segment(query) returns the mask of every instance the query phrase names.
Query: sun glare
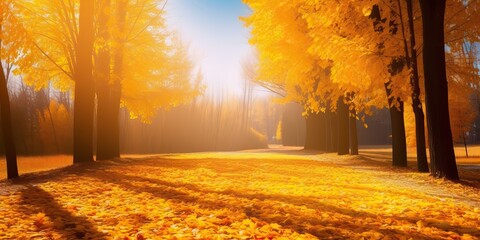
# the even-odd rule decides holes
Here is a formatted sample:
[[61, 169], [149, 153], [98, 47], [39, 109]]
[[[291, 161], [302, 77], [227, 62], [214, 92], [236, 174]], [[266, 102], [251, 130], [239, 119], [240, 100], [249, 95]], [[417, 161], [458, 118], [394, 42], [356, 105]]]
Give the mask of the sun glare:
[[177, 31], [181, 35], [182, 39], [189, 47], [189, 53], [196, 66], [203, 74], [205, 84], [209, 93], [215, 95], [220, 94], [234, 94], [240, 96], [244, 90], [246, 80], [243, 76], [241, 62], [252, 54], [252, 47], [248, 43], [249, 33], [239, 18], [248, 15], [250, 11], [247, 6], [238, 1], [203, 0], [199, 1], [176, 0], [169, 2], [166, 8], [167, 12], [167, 20], [169, 27]]

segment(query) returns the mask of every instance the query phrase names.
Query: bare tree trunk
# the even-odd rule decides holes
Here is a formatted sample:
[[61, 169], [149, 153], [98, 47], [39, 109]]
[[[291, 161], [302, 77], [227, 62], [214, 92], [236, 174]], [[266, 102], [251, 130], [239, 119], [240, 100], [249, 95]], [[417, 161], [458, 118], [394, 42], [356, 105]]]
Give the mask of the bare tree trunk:
[[357, 125], [356, 123], [357, 119], [357, 115], [355, 103], [353, 101], [355, 97], [355, 93], [354, 92], [350, 92], [347, 96], [348, 97], [348, 101], [350, 105], [348, 108], [349, 108], [349, 119], [348, 117], [349, 132], [350, 154], [353, 155], [358, 155], [358, 144]]
[[422, 14], [423, 28], [423, 48], [425, 80], [426, 109], [427, 115], [427, 126], [429, 131], [430, 153], [432, 176], [440, 178], [444, 177], [448, 179], [455, 180], [459, 179], [453, 145], [449, 114], [448, 99], [448, 85], [446, 75], [444, 28], [444, 20], [446, 4], [446, 0], [420, 0]]
[[392, 165], [399, 167], [407, 167], [406, 139], [405, 134], [404, 113], [404, 109], [403, 102], [400, 102], [400, 107], [393, 106], [388, 109], [390, 109], [392, 136]]
[[306, 120], [306, 134], [305, 149], [310, 150], [325, 150], [326, 146], [325, 129], [325, 113], [310, 113]]
[[80, 0], [79, 33], [76, 51], [76, 58], [77, 67], [74, 74], [75, 84], [74, 120], [74, 152], [73, 163], [93, 162], [93, 131], [95, 92], [92, 71], [93, 64], [92, 59], [94, 35], [94, 1], [88, 0]]
[[344, 155], [349, 154], [349, 112], [348, 105], [344, 103], [344, 98], [340, 97], [337, 103], [338, 126], [338, 152], [337, 150], [338, 155]]
[[412, 73], [410, 81], [413, 90], [412, 93], [412, 106], [415, 117], [416, 148], [417, 156], [417, 166], [419, 172], [429, 172], [429, 170], [426, 152], [425, 131], [424, 120], [424, 116], [422, 104], [420, 97], [419, 77], [418, 70], [417, 54], [416, 45], [414, 24], [413, 13], [413, 7], [412, 0], [406, 0], [407, 4], [408, 19], [410, 35], [410, 50], [411, 58], [407, 57]]
[[326, 115], [325, 113], [326, 119], [326, 147], [326, 151], [329, 152], [337, 152], [338, 148], [338, 120], [337, 113], [330, 110], [330, 106], [327, 106]]
[[353, 108], [350, 112], [349, 122], [350, 138], [350, 154], [353, 155], [359, 155], [357, 130], [356, 120], [357, 122], [356, 115], [356, 111], [354, 106]]

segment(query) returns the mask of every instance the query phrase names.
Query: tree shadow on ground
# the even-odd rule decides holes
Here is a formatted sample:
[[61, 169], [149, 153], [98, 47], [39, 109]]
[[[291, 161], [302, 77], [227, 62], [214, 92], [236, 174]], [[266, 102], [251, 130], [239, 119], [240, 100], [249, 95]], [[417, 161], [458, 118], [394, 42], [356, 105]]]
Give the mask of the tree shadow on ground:
[[45, 225], [40, 221], [33, 223], [38, 228], [50, 228], [56, 232], [62, 234], [64, 239], [106, 239], [105, 234], [98, 232], [96, 227], [84, 217], [74, 215], [59, 204], [51, 194], [44, 190], [36, 186], [30, 185], [20, 191], [21, 200], [21, 204], [19, 207], [19, 211], [23, 212], [27, 216], [32, 214], [43, 213], [54, 223], [51, 225]]
[[[302, 171], [312, 168], [316, 168], [337, 166], [333, 164], [326, 163], [308, 160], [272, 160], [271, 162], [265, 161], [261, 164], [267, 164], [263, 166], [258, 166], [259, 164], [253, 164], [242, 159], [231, 159], [227, 167], [226, 164], [219, 164], [209, 159], [196, 159], [196, 166], [191, 160], [185, 160], [155, 159], [157, 160], [137, 161], [123, 162], [129, 166], [155, 167], [159, 170], [167, 168], [173, 168], [181, 170], [191, 170], [200, 168], [204, 168], [212, 170], [218, 174], [233, 175], [227, 177], [243, 176], [243, 174], [250, 173], [254, 170], [258, 172], [265, 172], [271, 174], [273, 173], [287, 181], [291, 176], [304, 177], [306, 172]], [[321, 186], [335, 187], [342, 189], [351, 189], [372, 192], [378, 191], [378, 188], [362, 185], [353, 185], [338, 183], [332, 183], [314, 182], [312, 187]], [[393, 188], [389, 189], [382, 189], [383, 192], [406, 196], [412, 199], [422, 199], [423, 197], [417, 194], [399, 191]], [[281, 168], [277, 169], [269, 167], [275, 163], [280, 163], [283, 167], [287, 166], [292, 168]], [[353, 164], [351, 162], [346, 166], [342, 166], [340, 167], [350, 168]], [[397, 170], [401, 172], [409, 172], [409, 171], [402, 169]], [[169, 182], [159, 183], [162, 184], [173, 184]], [[287, 174], [284, 169], [290, 169]], [[170, 186], [174, 188], [179, 186]], [[153, 179], [151, 180], [158, 181], [157, 179]]]
[[[431, 239], [431, 237], [418, 232], [407, 232], [391, 229], [381, 229], [382, 221], [391, 218], [402, 220], [414, 225], [419, 219], [391, 217], [376, 215], [347, 208], [342, 208], [332, 205], [323, 203], [318, 199], [310, 197], [294, 197], [286, 195], [274, 194], [269, 195], [253, 193], [244, 193], [232, 189], [220, 191], [204, 189], [197, 185], [184, 183], [179, 184], [161, 180], [108, 172], [108, 174], [98, 174], [90, 176], [105, 182], [113, 183], [126, 190], [138, 193], [148, 192], [156, 197], [176, 201], [180, 203], [194, 203], [205, 209], [220, 209], [224, 208], [234, 211], [242, 210], [249, 218], [255, 218], [268, 223], [278, 223], [299, 233], [308, 233], [318, 237], [347, 237], [353, 233], [361, 233], [376, 229], [383, 234], [391, 236], [398, 235], [407, 235], [415, 239]], [[219, 196], [226, 196], [246, 200], [252, 204], [240, 205]], [[316, 211], [316, 216], [304, 216], [296, 207], [304, 207]], [[214, 199], [208, 199], [191, 195], [191, 193], [200, 193], [200, 197], [210, 193], [218, 196]], [[296, 206], [273, 209], [270, 203], [275, 203], [279, 206], [285, 204]], [[137, 184], [131, 184], [131, 182], [143, 182], [155, 185], [142, 187]], [[338, 214], [339, 218], [321, 218], [324, 213], [330, 216]], [[447, 226], [446, 231], [456, 228], [462, 228], [459, 226]], [[377, 221], [366, 222], [365, 219], [376, 219]], [[472, 229], [460, 229], [468, 231]]]
[[[103, 171], [115, 166], [127, 168], [134, 168], [138, 166], [165, 168], [177, 168], [181, 170], [189, 169], [210, 168], [219, 172], [235, 174], [242, 174], [254, 168], [247, 163], [240, 165], [234, 164], [227, 169], [218, 166], [210, 159], [196, 161], [148, 158], [143, 160], [136, 159], [109, 161], [90, 165], [68, 168], [61, 172], [63, 176], [72, 174], [91, 178], [114, 184], [133, 193], [147, 192], [158, 198], [169, 199], [182, 203], [197, 204], [207, 209], [214, 209], [227, 208], [231, 210], [243, 211], [249, 217], [256, 218], [269, 223], [279, 223], [286, 227], [301, 233], [309, 233], [320, 237], [333, 236], [346, 238], [347, 234], [334, 231], [330, 226], [356, 233], [380, 228], [383, 221], [388, 218], [404, 221], [414, 225], [420, 219], [393, 216], [377, 215], [324, 203], [319, 199], [311, 197], [300, 197], [277, 194], [260, 194], [249, 192], [242, 192], [234, 189], [220, 190], [206, 189], [200, 185], [191, 183], [179, 183], [156, 179], [122, 174], [109, 171]], [[50, 219], [59, 216], [64, 216], [67, 222], [86, 222], [85, 232], [91, 232], [95, 235], [95, 227], [88, 222], [86, 218], [74, 216], [57, 203], [52, 195], [37, 187], [27, 187], [21, 191], [25, 206], [29, 206], [45, 213]], [[270, 214], [272, 209], [270, 204], [272, 202], [309, 208], [317, 211], [319, 215], [323, 213], [332, 214], [336, 213], [344, 216], [338, 219], [326, 219], [319, 216], [307, 217], [299, 212], [292, 208], [279, 209], [277, 214]], [[383, 234], [391, 236], [397, 234], [403, 235], [407, 234], [414, 239], [430, 238], [429, 236], [416, 232], [404, 232], [399, 230], [379, 229]], [[199, 197], [207, 194], [243, 199], [251, 203], [250, 206], [236, 204], [220, 198], [206, 199]], [[471, 232], [476, 230], [453, 225], [445, 225], [438, 227], [444, 231]], [[37, 178], [29, 178], [35, 182], [56, 181], [62, 177], [50, 174]], [[332, 164], [302, 160], [297, 160], [307, 167], [333, 166]], [[63, 234], [75, 234], [72, 229], [54, 229]], [[151, 183], [143, 187], [132, 182], [142, 182]], [[36, 195], [41, 199], [47, 199], [46, 202], [29, 198]], [[369, 223], [362, 220], [368, 218], [377, 220]], [[426, 221], [427, 225], [434, 225], [434, 222]], [[26, 207], [25, 213], [32, 214]], [[242, 162], [240, 160], [232, 161], [228, 163]], [[94, 239], [101, 239], [105, 236], [99, 236]], [[28, 182], [28, 178], [19, 182]], [[375, 189], [365, 188], [365, 190], [371, 191]], [[140, 175], [140, 170], [135, 173]], [[214, 177], [209, 181], [215, 181]], [[322, 226], [317, 228], [312, 226]], [[281, 163], [289, 161], [285, 160]], [[476, 235], [480, 237], [480, 233]]]

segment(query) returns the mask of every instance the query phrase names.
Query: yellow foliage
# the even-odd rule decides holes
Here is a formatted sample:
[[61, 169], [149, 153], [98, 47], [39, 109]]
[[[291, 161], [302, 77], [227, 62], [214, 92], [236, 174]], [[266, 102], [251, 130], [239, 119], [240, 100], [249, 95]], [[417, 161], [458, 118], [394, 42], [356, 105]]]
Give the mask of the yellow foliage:
[[[27, 32], [24, 23], [21, 18], [24, 13], [23, 9], [19, 5], [17, 1], [9, 0], [0, 0], [0, 60], [2, 64], [5, 64], [5, 69], [8, 69], [4, 73], [8, 79], [10, 73], [20, 74], [30, 67], [35, 57], [32, 51], [33, 47], [33, 43], [31, 37]], [[11, 73], [10, 70], [14, 70]]]
[[[95, 54], [101, 49], [107, 48], [112, 50], [111, 57], [112, 72], [110, 82], [120, 81], [121, 87], [121, 104], [131, 112], [132, 118], [140, 118], [145, 122], [150, 122], [157, 109], [174, 107], [189, 101], [201, 92], [201, 85], [194, 83], [193, 66], [188, 57], [187, 50], [183, 43], [178, 40], [174, 33], [167, 30], [165, 23], [165, 13], [156, 0], [128, 1], [126, 9], [125, 32], [120, 31], [115, 16], [118, 12], [119, 1], [112, 1], [110, 8], [101, 8], [102, 1], [96, 2], [98, 8], [111, 14], [110, 20], [107, 25], [109, 34], [113, 37], [109, 40], [96, 36], [95, 41]], [[38, 89], [49, 86], [50, 83], [55, 87], [63, 91], [68, 91], [74, 88], [73, 76], [76, 70], [76, 43], [78, 32], [78, 22], [79, 0], [36, 0], [28, 1], [20, 1], [24, 13], [22, 16], [30, 36], [34, 39], [33, 43], [36, 56], [35, 61], [25, 70], [24, 81]], [[113, 70], [115, 56], [114, 52], [119, 49], [123, 43], [123, 59], [122, 72], [118, 73]]]
[[33, 48], [31, 52], [35, 54], [35, 58], [24, 72], [23, 79], [27, 84], [34, 86], [37, 90], [49, 86], [50, 82], [56, 88], [62, 91], [67, 91], [74, 88], [74, 84], [72, 79], [76, 66], [75, 62], [76, 50], [76, 38], [78, 34], [78, 27], [77, 22], [79, 1], [71, 1], [61, 0], [57, 1], [41, 0], [34, 0], [30, 1], [18, 1], [23, 11], [22, 20], [25, 25], [29, 35], [32, 39]]
[[[276, 86], [284, 86], [287, 100], [298, 102], [305, 106], [306, 112], [318, 112], [334, 105], [337, 99], [352, 92], [356, 96], [351, 100], [359, 112], [371, 113], [367, 110], [373, 106], [380, 108], [388, 106], [384, 83], [389, 82], [390, 99], [393, 99], [392, 106], [398, 105], [398, 100], [405, 101], [411, 97], [412, 90], [410, 82], [411, 70], [406, 66], [392, 74], [390, 66], [393, 60], [405, 59], [405, 48], [409, 47], [408, 28], [405, 5], [398, 1], [386, 1], [370, 0], [348, 1], [329, 0], [323, 1], [301, 0], [293, 1], [243, 0], [252, 10], [251, 15], [242, 19], [252, 32], [250, 42], [258, 51], [259, 68], [257, 74], [258, 81], [269, 82]], [[478, 85], [478, 80], [473, 82], [464, 77], [457, 76], [462, 72], [478, 77], [478, 71], [473, 61], [458, 68], [453, 67], [457, 62], [476, 58], [475, 54], [465, 56], [465, 46], [474, 47], [479, 38], [478, 22], [480, 18], [478, 11], [478, 2], [457, 0], [448, 2], [446, 17], [446, 43], [449, 47], [451, 59], [447, 59], [448, 68], [457, 81]], [[374, 22], [370, 15], [373, 10], [373, 6], [377, 6], [382, 19], [374, 28]], [[421, 46], [421, 26], [417, 26], [417, 46]], [[419, 14], [418, 6], [414, 4], [414, 13]], [[422, 17], [415, 15], [415, 19]], [[421, 71], [421, 57], [419, 57]]]
[[406, 99], [409, 95], [409, 72], [406, 67], [398, 74], [393, 75], [389, 72], [388, 65], [393, 58], [404, 56], [401, 39], [393, 37], [387, 30], [381, 33], [375, 32], [372, 19], [366, 17], [371, 11], [373, 5], [380, 4], [382, 9], [396, 8], [390, 3], [369, 0], [355, 1], [311, 1], [307, 0], [291, 1], [243, 0], [254, 10], [249, 17], [243, 19], [251, 31], [252, 36], [250, 42], [258, 50], [259, 66], [257, 78], [261, 81], [270, 82], [284, 87], [287, 94], [286, 99], [303, 104], [307, 112], [318, 112], [335, 106], [337, 99], [350, 93], [355, 93], [355, 97], [349, 100], [356, 106], [358, 113], [373, 106], [385, 108], [387, 101], [384, 85], [387, 81], [392, 80], [391, 87], [392, 95], [400, 99]]

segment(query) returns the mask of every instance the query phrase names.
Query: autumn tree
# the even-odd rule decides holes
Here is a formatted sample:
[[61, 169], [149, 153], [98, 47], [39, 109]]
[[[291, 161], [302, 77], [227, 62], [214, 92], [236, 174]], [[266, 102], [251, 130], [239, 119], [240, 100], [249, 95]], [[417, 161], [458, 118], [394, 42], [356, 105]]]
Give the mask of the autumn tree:
[[412, 0], [406, 0], [407, 4], [408, 22], [408, 26], [410, 38], [410, 57], [407, 56], [409, 65], [412, 71], [410, 78], [410, 83], [412, 87], [412, 107], [414, 112], [415, 118], [416, 149], [417, 153], [417, 167], [420, 172], [429, 172], [429, 170], [426, 153], [425, 132], [425, 118], [421, 98], [419, 72], [418, 68], [416, 38], [415, 29]]
[[[466, 2], [454, 0], [455, 1], [448, 1], [445, 16], [445, 41], [448, 51], [446, 54], [446, 67], [448, 86], [449, 108], [452, 132], [454, 142], [463, 142], [463, 131], [468, 131], [472, 120], [476, 115], [476, 111], [473, 111], [471, 99], [474, 89], [478, 89], [478, 70], [475, 63], [475, 44], [470, 43], [478, 41], [478, 21], [480, 16], [476, 11], [478, 4], [475, 0]], [[415, 102], [415, 95], [419, 98], [418, 103], [412, 104], [415, 115], [423, 115], [420, 99], [424, 98], [420, 91], [421, 86], [418, 82], [423, 78], [423, 62], [420, 56], [422, 43], [422, 31], [421, 21], [415, 21], [415, 25], [411, 19], [421, 19], [419, 8], [416, 4], [410, 3], [407, 9], [411, 11], [408, 21], [411, 26], [407, 26], [410, 37], [409, 46], [411, 50], [411, 54], [412, 66], [415, 66], [418, 70], [412, 67], [412, 76], [418, 75], [410, 79], [412, 81], [419, 77], [416, 88], [412, 83], [412, 102]], [[419, 143], [424, 137], [419, 138], [414, 135], [426, 130], [419, 130], [424, 124], [418, 123], [418, 118], [409, 120], [415, 122], [415, 126], [409, 126], [409, 128], [417, 128], [417, 131], [413, 130], [413, 135], [409, 134], [410, 139], [417, 139], [417, 156], [420, 170], [422, 168], [420, 165], [421, 161], [419, 151], [426, 149], [420, 147]], [[429, 169], [425, 159], [423, 168], [426, 172]], [[419, 56], [418, 63], [414, 63], [417, 59]]]
[[[401, 1], [397, 0], [398, 4], [398, 10], [397, 12], [400, 23], [401, 32], [404, 44], [405, 54], [405, 63], [410, 70], [411, 100], [414, 117], [417, 160], [418, 172], [429, 172], [429, 169], [427, 160], [425, 138], [425, 129], [423, 108], [421, 98], [419, 73], [417, 57], [418, 57], [416, 40], [416, 36], [414, 20], [414, 8], [412, 0], [406, 0], [406, 5], [402, 5]], [[405, 23], [403, 13], [405, 7], [407, 14], [407, 23]], [[411, 36], [407, 39], [407, 35]]]
[[[115, 151], [118, 147], [118, 139], [114, 129], [119, 126], [115, 124], [118, 120], [118, 112], [113, 112], [120, 107], [116, 107], [112, 106], [114, 91], [110, 85], [117, 85], [118, 81], [116, 79], [111, 82], [111, 67], [110, 30], [109, 26], [111, 23], [110, 18], [112, 5], [110, 0], [100, 0], [96, 2], [98, 8], [96, 41], [95, 68], [94, 74], [95, 78], [97, 102], [97, 143], [96, 160], [112, 159], [120, 156], [119, 151]], [[119, 1], [119, 6], [123, 5], [125, 1]], [[123, 16], [123, 20], [121, 24], [125, 21]], [[114, 88], [119, 91], [118, 87]], [[119, 32], [122, 31], [119, 27]], [[125, 12], [125, 10], [120, 11]]]
[[453, 141], [457, 143], [463, 142], [465, 149], [466, 155], [468, 158], [467, 141], [467, 134], [473, 125], [473, 122], [478, 115], [478, 111], [473, 105], [472, 97], [475, 96], [475, 92], [477, 91], [479, 82], [478, 69], [476, 61], [477, 51], [476, 45], [464, 40], [464, 42], [459, 44], [460, 45], [458, 49], [454, 48], [446, 55], [447, 69], [447, 76], [449, 87], [448, 91], [449, 103], [449, 109], [451, 124]]
[[[111, 18], [114, 23], [110, 25], [100, 22], [98, 32], [112, 31], [112, 57], [111, 61], [112, 75], [99, 73], [99, 77], [103, 77], [107, 79], [101, 80], [97, 92], [99, 108], [98, 121], [98, 134], [99, 144], [97, 150], [99, 159], [107, 159], [119, 157], [119, 132], [118, 117], [121, 104], [129, 109], [131, 117], [135, 118], [140, 117], [144, 122], [149, 122], [159, 108], [168, 108], [179, 105], [190, 100], [200, 92], [200, 85], [192, 83], [192, 70], [193, 66], [190, 62], [185, 48], [175, 35], [175, 34], [166, 30], [164, 15], [165, 1], [163, 5], [158, 5], [158, 1], [146, 0], [137, 2], [119, 1], [112, 5]], [[104, 72], [108, 69], [104, 63], [108, 62], [105, 51], [106, 47], [100, 47], [98, 54], [99, 65], [105, 66]], [[107, 42], [108, 33], [103, 33], [103, 37], [98, 38], [100, 44]], [[150, 54], [153, 58], [147, 59], [143, 57]], [[102, 19], [106, 22], [109, 16], [105, 15]], [[105, 59], [99, 59], [103, 54]]]
[[455, 0], [446, 2], [445, 23], [445, 43], [448, 47], [446, 54], [446, 68], [448, 85], [449, 107], [453, 141], [456, 142], [463, 142], [467, 157], [468, 155], [467, 145], [468, 133], [472, 126], [473, 121], [478, 115], [478, 110], [473, 105], [472, 97], [477, 94], [479, 87], [479, 78], [478, 55], [477, 44], [480, 40], [480, 27], [477, 25], [480, 20], [480, 14], [478, 11], [480, 4], [478, 1], [467, 1]]
[[[394, 166], [405, 167], [407, 166], [407, 158], [406, 139], [404, 117], [404, 101], [395, 94], [394, 93], [394, 83], [390, 77], [388, 77], [384, 84], [387, 95], [391, 121], [392, 135], [392, 162]], [[380, 34], [387, 32], [392, 35], [396, 35], [399, 29], [395, 19], [390, 12], [391, 18], [388, 22], [386, 17], [381, 15], [381, 10], [379, 5], [374, 5], [369, 17], [373, 18], [373, 23], [374, 31]], [[394, 57], [389, 60], [388, 69], [391, 76], [400, 75], [406, 65], [404, 57]], [[383, 52], [385, 47], [383, 42], [378, 42], [378, 47], [380, 52]]]
[[453, 146], [448, 103], [448, 90], [446, 72], [444, 39], [444, 23], [446, 0], [431, 1], [427, 0], [420, 0], [422, 14], [423, 30], [423, 57], [425, 84], [425, 96], [427, 120], [427, 126], [429, 131], [431, 171], [432, 175], [436, 177], [444, 177], [454, 180], [459, 179], [458, 174]]
[[[5, 145], [5, 152], [7, 163], [7, 176], [9, 179], [18, 177], [17, 163], [15, 146], [13, 137], [10, 106], [9, 96], [7, 84], [7, 80], [6, 75], [3, 68], [3, 63], [0, 62], [0, 99], [1, 117], [3, 137], [3, 141]], [[0, 49], [2, 49], [2, 45], [4, 40], [2, 38], [4, 26], [4, 13], [0, 11]]]
[[[94, 38], [94, 1], [52, 1], [37, 0], [33, 1], [21, 1], [25, 13], [23, 17], [28, 32], [34, 40], [35, 51], [40, 57], [24, 72], [24, 81], [38, 89], [45, 87], [52, 86], [64, 91], [68, 91], [75, 88], [74, 115], [74, 163], [87, 162], [93, 161], [93, 125], [95, 94], [93, 75], [93, 63], [92, 59]], [[40, 33], [38, 29], [44, 29]]]
[[[200, 85], [193, 85], [191, 71], [193, 67], [188, 58], [185, 46], [175, 37], [174, 33], [167, 31], [162, 6], [159, 1], [149, 0], [130, 2], [125, 0], [111, 2], [103, 0], [97, 0], [95, 6], [94, 45], [92, 55], [94, 59], [92, 65], [94, 81], [90, 81], [87, 95], [90, 96], [92, 83], [97, 97], [97, 131], [98, 144], [97, 149], [99, 159], [108, 159], [120, 156], [118, 118], [121, 105], [128, 109], [132, 118], [141, 118], [148, 123], [154, 115], [156, 110], [162, 107], [169, 108], [184, 103], [200, 92]], [[30, 35], [35, 36], [36, 50], [43, 55], [34, 64], [25, 75], [25, 81], [39, 89], [50, 85], [64, 91], [68, 91], [73, 88], [74, 81], [80, 71], [77, 61], [80, 55], [76, 46], [79, 36], [78, 14], [79, 10], [78, 2], [67, 0], [46, 1], [42, 0], [24, 1], [23, 6], [29, 14], [25, 16]], [[38, 29], [49, 29], [45, 32], [38, 32]]]
[[[304, 15], [310, 27], [309, 35], [315, 40], [308, 51], [324, 59], [329, 59], [332, 63], [332, 78], [339, 87], [340, 91], [345, 91], [353, 95], [350, 100], [350, 106], [361, 109], [365, 109], [368, 114], [370, 106], [381, 107], [386, 105], [378, 98], [385, 96], [388, 101], [388, 106], [391, 112], [393, 151], [393, 166], [406, 166], [406, 152], [403, 116], [403, 101], [405, 97], [403, 90], [405, 70], [401, 58], [401, 54], [396, 50], [398, 43], [392, 36], [396, 33], [397, 29], [394, 18], [390, 15], [386, 17], [381, 15], [381, 11], [385, 14], [389, 14], [389, 3], [383, 3], [382, 8], [378, 5], [372, 5], [372, 2], [343, 2], [332, 11], [330, 6], [335, 5], [333, 1], [325, 5], [314, 3], [306, 2], [303, 9]], [[385, 93], [377, 92], [383, 88]], [[356, 84], [364, 81], [363, 85]], [[333, 38], [333, 45], [329, 42]]]
[[[269, 1], [244, 1], [254, 9], [253, 15], [245, 19], [246, 24], [251, 27], [252, 33], [251, 43], [255, 45], [258, 51], [259, 65], [256, 79], [268, 84], [263, 85], [274, 90], [279, 87], [285, 94], [285, 102], [297, 102], [304, 106], [307, 125], [307, 133], [305, 145], [305, 149], [330, 150], [336, 149], [338, 133], [327, 135], [326, 129], [332, 129], [328, 124], [335, 125], [338, 121], [322, 121], [322, 119], [328, 120], [328, 115], [337, 118], [336, 114], [328, 114], [337, 109], [337, 103], [343, 106], [344, 102], [338, 100], [342, 94], [335, 91], [336, 87], [330, 83], [328, 68], [329, 62], [308, 54], [299, 54], [307, 52], [311, 41], [305, 20], [298, 16], [302, 15], [298, 10], [298, 3], [292, 2], [277, 5], [273, 8], [269, 8]], [[275, 34], [269, 34], [271, 29], [275, 29]], [[348, 147], [348, 136], [347, 138], [347, 149]], [[327, 140], [328, 144], [322, 142]], [[327, 145], [332, 147], [327, 149]]]
[[[111, 76], [99, 73], [99, 77], [105, 77], [109, 79], [101, 80], [97, 92], [99, 108], [98, 121], [98, 137], [99, 141], [98, 150], [100, 159], [107, 159], [119, 157], [119, 117], [120, 106], [126, 107], [130, 112], [131, 118], [140, 118], [145, 122], [150, 122], [158, 109], [175, 107], [191, 100], [201, 91], [201, 85], [194, 82], [193, 65], [189, 59], [186, 47], [176, 36], [174, 32], [169, 31], [165, 25], [164, 10], [166, 2], [162, 4], [153, 0], [146, 0], [135, 2], [129, 2], [124, 0], [113, 3], [110, 19], [113, 24], [106, 25], [100, 21], [98, 32], [111, 31], [111, 66], [112, 72]], [[100, 47], [97, 55], [101, 65], [108, 71], [105, 63], [109, 60], [104, 55], [103, 60], [99, 57], [105, 54], [106, 47]], [[108, 33], [103, 33], [103, 37], [98, 38], [100, 45], [106, 42]], [[108, 16], [103, 16], [105, 23]], [[143, 56], [152, 56], [147, 59]]]
[[16, 146], [13, 135], [12, 120], [8, 87], [8, 81], [14, 72], [18, 72], [31, 62], [30, 49], [30, 41], [23, 25], [17, 16], [20, 11], [15, 2], [10, 0], [0, 0], [0, 101], [1, 119], [3, 136], [3, 140], [5, 147], [5, 151], [7, 167], [7, 176], [9, 179], [18, 177]]
[[[121, 0], [116, 3], [115, 10], [115, 21], [116, 33], [113, 37], [114, 46], [113, 53], [113, 75], [109, 82], [110, 86], [108, 91], [110, 92], [109, 101], [109, 113], [111, 114], [105, 121], [105, 122], [109, 121], [108, 130], [104, 133], [110, 133], [111, 142], [106, 151], [105, 158], [116, 158], [120, 157], [120, 138], [118, 118], [121, 104], [122, 90], [121, 80], [123, 80], [124, 56], [126, 37], [126, 20], [128, 1], [126, 0]], [[100, 118], [99, 121], [103, 121]]]
[[94, 113], [95, 93], [93, 75], [93, 63], [92, 59], [94, 38], [94, 1], [88, 0], [81, 0], [79, 14], [79, 32], [76, 47], [76, 68], [73, 75], [75, 83], [74, 121], [74, 163], [90, 162], [94, 161], [93, 156], [93, 127]]
[[[394, 165], [406, 166], [405, 134], [401, 131], [403, 127], [402, 104], [407, 95], [405, 80], [408, 72], [403, 64], [399, 64], [404, 53], [397, 50], [401, 42], [394, 37], [395, 25], [385, 19], [392, 19], [391, 13], [384, 17], [379, 16], [374, 26], [368, 17], [372, 12], [372, 6], [376, 4], [370, 1], [350, 2], [327, 1], [322, 3], [309, 1], [282, 1], [273, 5], [267, 1], [246, 1], [253, 10], [253, 14], [246, 21], [252, 28], [252, 43], [259, 49], [260, 68], [258, 78], [273, 82], [284, 82], [288, 98], [300, 102], [305, 106], [306, 112], [325, 112], [328, 121], [331, 125], [326, 130], [327, 139], [337, 138], [334, 142], [344, 139], [345, 137], [338, 138], [338, 134], [329, 134], [330, 130], [343, 121], [333, 120], [346, 114], [339, 115], [337, 105], [346, 104], [351, 108], [355, 108], [356, 115], [370, 113], [370, 107], [390, 107], [394, 115]], [[387, 13], [392, 4], [389, 2], [382, 5], [382, 9]], [[337, 129], [349, 129], [348, 125], [343, 124]], [[322, 75], [327, 69], [328, 74]], [[332, 109], [336, 113], [329, 113]]]

